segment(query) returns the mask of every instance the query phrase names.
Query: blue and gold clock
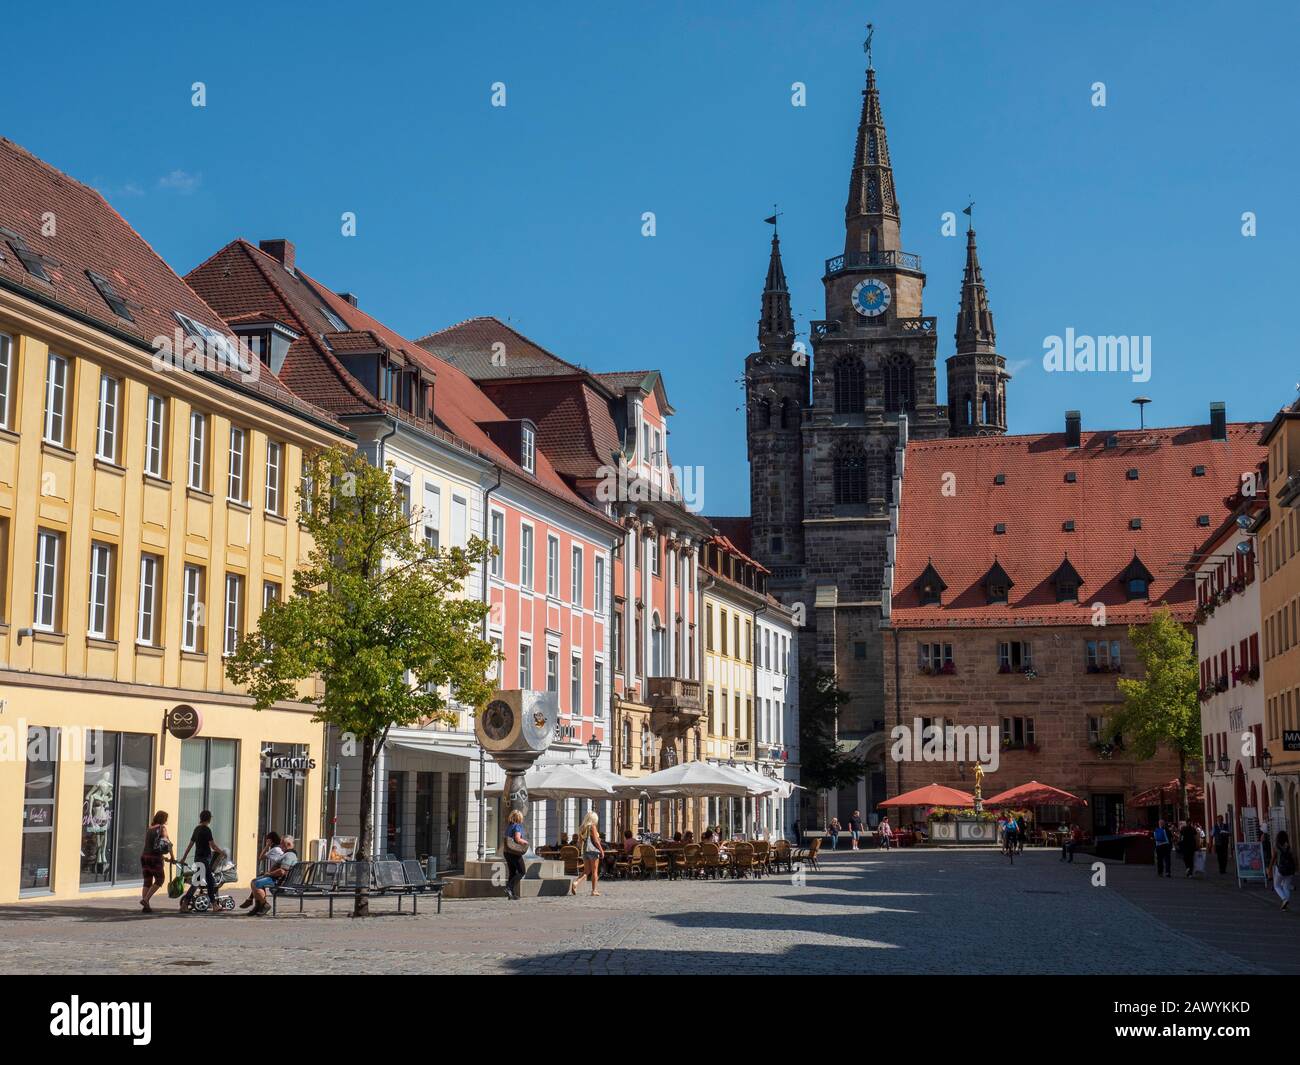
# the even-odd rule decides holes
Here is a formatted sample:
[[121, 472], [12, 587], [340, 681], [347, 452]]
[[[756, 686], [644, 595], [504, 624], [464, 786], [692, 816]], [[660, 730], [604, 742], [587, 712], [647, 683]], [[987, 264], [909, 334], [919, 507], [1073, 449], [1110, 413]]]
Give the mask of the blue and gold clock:
[[883, 280], [870, 278], [857, 284], [852, 293], [852, 304], [859, 314], [868, 317], [876, 317], [884, 313], [890, 304], [892, 297], [891, 290]]

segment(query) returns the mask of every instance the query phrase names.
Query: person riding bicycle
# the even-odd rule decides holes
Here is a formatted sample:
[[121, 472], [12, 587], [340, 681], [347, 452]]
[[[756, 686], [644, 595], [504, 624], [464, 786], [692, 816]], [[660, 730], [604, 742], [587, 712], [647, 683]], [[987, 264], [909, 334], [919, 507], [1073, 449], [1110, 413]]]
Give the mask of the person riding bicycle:
[[1018, 839], [1018, 824], [1015, 818], [1009, 817], [1006, 822], [1004, 832], [1004, 851], [1010, 855], [1014, 855], [1016, 852]]

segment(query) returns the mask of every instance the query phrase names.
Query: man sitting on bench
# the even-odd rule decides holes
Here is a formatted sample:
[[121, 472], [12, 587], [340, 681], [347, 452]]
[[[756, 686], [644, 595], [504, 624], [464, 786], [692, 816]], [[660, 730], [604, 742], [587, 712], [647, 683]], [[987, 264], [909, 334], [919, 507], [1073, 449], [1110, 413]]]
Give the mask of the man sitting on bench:
[[266, 874], [257, 878], [252, 882], [254, 906], [250, 913], [251, 916], [260, 916], [270, 910], [266, 894], [267, 890], [287, 877], [290, 869], [299, 862], [299, 857], [294, 849], [294, 837], [286, 835], [281, 838], [280, 847], [283, 852], [273, 866]]

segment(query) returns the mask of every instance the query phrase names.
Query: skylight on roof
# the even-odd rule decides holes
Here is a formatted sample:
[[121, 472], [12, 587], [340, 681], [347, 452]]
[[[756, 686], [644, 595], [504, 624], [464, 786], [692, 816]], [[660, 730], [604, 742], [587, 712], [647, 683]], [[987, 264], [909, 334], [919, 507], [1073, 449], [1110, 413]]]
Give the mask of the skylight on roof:
[[43, 258], [37, 253], [27, 246], [22, 236], [11, 230], [0, 228], [0, 233], [31, 275], [50, 283], [51, 279], [46, 271]]
[[127, 321], [135, 321], [125, 301], [117, 294], [109, 280], [91, 270], [86, 270], [87, 275], [105, 301], [117, 316]]
[[329, 309], [322, 304], [320, 310], [336, 331], [344, 332], [348, 330], [348, 326], [335, 314]]
[[174, 311], [174, 316], [191, 336], [200, 343], [203, 353], [203, 368], [227, 369], [241, 372], [247, 374], [252, 372], [252, 364], [244, 355], [237, 344], [225, 335], [193, 319], [179, 311]]

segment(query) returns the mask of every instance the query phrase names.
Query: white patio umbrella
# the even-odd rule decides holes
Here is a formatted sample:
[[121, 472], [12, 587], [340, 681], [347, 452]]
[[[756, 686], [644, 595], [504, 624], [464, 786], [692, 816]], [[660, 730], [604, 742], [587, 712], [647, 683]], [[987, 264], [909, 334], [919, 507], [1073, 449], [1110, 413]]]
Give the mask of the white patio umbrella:
[[[615, 797], [615, 785], [591, 770], [578, 765], [552, 765], [548, 766], [534, 766], [525, 773], [524, 784], [528, 791], [530, 799], [548, 800], [561, 800], [569, 798], [606, 799]], [[490, 793], [499, 793], [504, 789], [501, 783], [486, 789]], [[619, 776], [620, 783], [632, 783]], [[616, 774], [605, 774], [612, 778]]]
[[770, 795], [780, 791], [780, 782], [768, 778], [748, 769], [720, 764], [715, 767], [726, 774], [733, 776], [748, 789], [747, 794], [753, 796]]
[[689, 798], [719, 796], [742, 797], [752, 794], [749, 783], [732, 774], [723, 772], [721, 767], [705, 762], [692, 761], [679, 764], [631, 781], [635, 789], [651, 797], [672, 798]]

